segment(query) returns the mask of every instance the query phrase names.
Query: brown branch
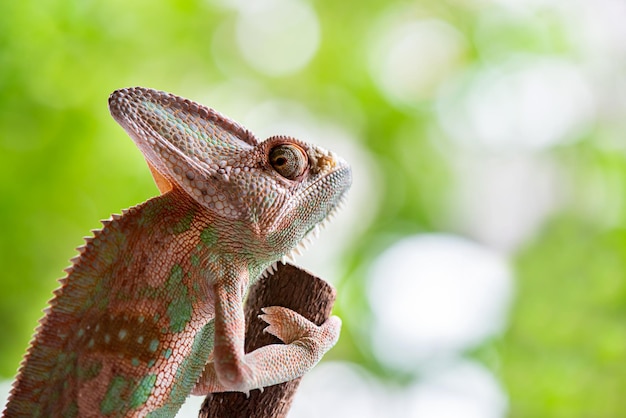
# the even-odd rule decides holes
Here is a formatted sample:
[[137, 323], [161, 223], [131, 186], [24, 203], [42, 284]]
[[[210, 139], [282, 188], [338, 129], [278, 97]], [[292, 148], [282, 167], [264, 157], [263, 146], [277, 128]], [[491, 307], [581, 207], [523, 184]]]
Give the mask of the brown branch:
[[[261, 279], [251, 288], [246, 304], [246, 336], [245, 351], [249, 352], [269, 344], [282, 344], [279, 339], [262, 331], [268, 325], [258, 318], [262, 308], [269, 306], [282, 306], [294, 310], [313, 322], [320, 325], [328, 319], [336, 296], [335, 289], [326, 282], [295, 266], [279, 264], [279, 270], [268, 278]], [[199, 413], [199, 418], [215, 418], [220, 417], [239, 418], [280, 418], [286, 416], [300, 381], [299, 379], [265, 388], [263, 392], [254, 389], [247, 399], [245, 394], [236, 392], [208, 394]]]

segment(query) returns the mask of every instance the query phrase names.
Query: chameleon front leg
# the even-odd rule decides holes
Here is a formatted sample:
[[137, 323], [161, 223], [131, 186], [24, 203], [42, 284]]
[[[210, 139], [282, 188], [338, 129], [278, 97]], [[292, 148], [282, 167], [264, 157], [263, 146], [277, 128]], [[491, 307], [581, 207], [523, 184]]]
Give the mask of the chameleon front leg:
[[262, 319], [270, 325], [265, 330], [283, 341], [286, 345], [274, 344], [260, 348], [248, 354], [244, 352], [245, 325], [243, 303], [243, 292], [240, 285], [235, 281], [227, 281], [214, 284], [215, 300], [215, 335], [212, 361], [208, 363], [192, 393], [198, 395], [214, 392], [236, 391], [248, 392], [252, 389], [265, 387], [291, 380], [301, 376], [311, 369], [337, 341], [341, 325], [339, 318], [332, 317], [322, 325], [318, 326], [292, 310], [282, 307], [268, 307], [263, 309]]

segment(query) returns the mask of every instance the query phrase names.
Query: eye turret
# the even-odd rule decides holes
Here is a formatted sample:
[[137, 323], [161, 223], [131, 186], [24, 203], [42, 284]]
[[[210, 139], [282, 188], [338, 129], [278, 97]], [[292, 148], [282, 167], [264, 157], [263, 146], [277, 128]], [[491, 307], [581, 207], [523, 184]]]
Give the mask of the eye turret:
[[269, 155], [269, 161], [272, 167], [282, 176], [290, 180], [295, 180], [303, 174], [308, 167], [309, 163], [307, 155], [303, 149], [293, 144], [281, 144], [271, 149]]

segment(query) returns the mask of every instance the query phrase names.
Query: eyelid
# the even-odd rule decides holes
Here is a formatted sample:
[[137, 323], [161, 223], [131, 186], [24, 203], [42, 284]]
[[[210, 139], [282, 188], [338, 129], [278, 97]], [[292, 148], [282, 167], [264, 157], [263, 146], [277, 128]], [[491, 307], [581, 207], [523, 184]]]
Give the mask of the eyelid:
[[[270, 164], [279, 175], [290, 180], [294, 180], [301, 176], [306, 170], [308, 168], [309, 162], [308, 156], [302, 148], [295, 144], [280, 144], [270, 149], [268, 159]], [[280, 164], [275, 163], [280, 159], [286, 160]]]

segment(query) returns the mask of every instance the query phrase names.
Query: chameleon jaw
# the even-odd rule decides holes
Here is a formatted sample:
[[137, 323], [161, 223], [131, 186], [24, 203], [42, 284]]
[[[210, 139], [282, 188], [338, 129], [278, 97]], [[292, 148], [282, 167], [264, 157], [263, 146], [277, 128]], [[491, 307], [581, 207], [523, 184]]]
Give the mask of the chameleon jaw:
[[318, 238], [321, 231], [323, 229], [328, 225], [328, 223], [334, 219], [337, 213], [345, 207], [346, 198], [344, 193], [339, 199], [337, 203], [324, 219], [313, 227], [302, 239], [300, 242], [287, 253], [283, 255], [280, 259], [272, 263], [261, 273], [260, 277], [266, 278], [272, 275], [277, 271], [279, 262], [284, 265], [288, 262], [295, 262], [296, 256], [302, 256], [302, 251], [307, 250], [309, 245], [313, 243], [314, 240]]

